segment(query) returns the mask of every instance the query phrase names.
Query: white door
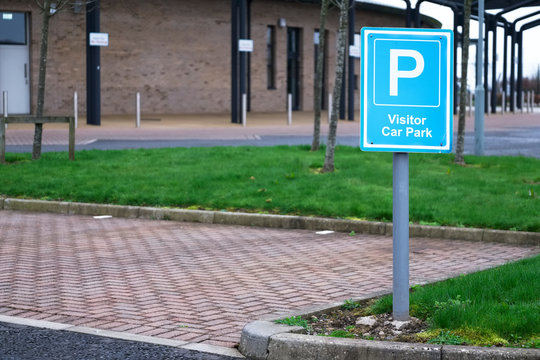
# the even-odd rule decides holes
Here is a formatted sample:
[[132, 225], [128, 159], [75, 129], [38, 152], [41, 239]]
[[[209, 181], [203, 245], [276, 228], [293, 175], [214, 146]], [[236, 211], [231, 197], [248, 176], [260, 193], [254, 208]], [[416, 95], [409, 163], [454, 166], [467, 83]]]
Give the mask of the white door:
[[30, 114], [30, 108], [29, 59], [29, 48], [27, 18], [25, 13], [0, 12], [0, 113], [3, 112], [3, 92], [7, 90], [8, 96], [8, 114]]

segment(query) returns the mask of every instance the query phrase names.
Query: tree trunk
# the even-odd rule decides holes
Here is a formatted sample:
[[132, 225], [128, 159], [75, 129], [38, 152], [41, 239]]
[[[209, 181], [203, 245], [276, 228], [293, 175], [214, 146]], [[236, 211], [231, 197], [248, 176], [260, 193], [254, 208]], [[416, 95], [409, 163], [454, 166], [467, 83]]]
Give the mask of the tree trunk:
[[336, 66], [334, 87], [333, 91], [332, 110], [326, 149], [325, 160], [322, 172], [333, 172], [335, 167], [334, 164], [334, 157], [337, 131], [337, 127], [340, 99], [342, 95], [341, 92], [344, 70], [345, 52], [348, 22], [348, 12], [349, 0], [340, 0], [337, 4], [340, 11], [337, 50], [337, 62]]
[[314, 115], [314, 130], [311, 151], [318, 151], [320, 147], [320, 121], [322, 98], [322, 94], [323, 72], [324, 65], [326, 30], [325, 31], [327, 14], [329, 5], [329, 0], [322, 0], [321, 7], [319, 34], [319, 50], [317, 56], [317, 63], [315, 79]]
[[[45, 80], [47, 64], [48, 41], [49, 21], [51, 16], [50, 11], [50, 0], [44, 0], [43, 4], [42, 33], [40, 51], [40, 58], [39, 73], [38, 86], [36, 117], [43, 117], [45, 90]], [[36, 160], [41, 158], [42, 136], [42, 124], [35, 124], [35, 129], [33, 146], [32, 159]]]
[[467, 87], [467, 78], [469, 55], [469, 49], [470, 39], [469, 32], [470, 26], [471, 4], [472, 0], [465, 0], [464, 9], [464, 23], [463, 30], [462, 53], [462, 60], [460, 96], [460, 100], [458, 130], [457, 143], [456, 148], [455, 163], [465, 165], [464, 156], [464, 141], [465, 131], [466, 109]]

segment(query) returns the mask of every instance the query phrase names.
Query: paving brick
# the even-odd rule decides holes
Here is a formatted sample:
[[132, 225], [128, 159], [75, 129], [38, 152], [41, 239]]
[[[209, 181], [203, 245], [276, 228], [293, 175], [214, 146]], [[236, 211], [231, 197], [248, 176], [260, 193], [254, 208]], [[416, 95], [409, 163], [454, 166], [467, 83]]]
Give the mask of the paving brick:
[[[288, 230], [123, 218], [115, 218], [99, 221], [88, 216], [30, 213], [2, 211], [0, 220], [2, 251], [0, 255], [0, 314], [33, 318], [99, 328], [230, 347], [237, 345], [243, 324], [263, 316], [286, 313], [306, 306], [321, 305], [391, 288], [392, 238], [378, 235], [358, 235], [352, 239], [345, 233], [336, 233], [323, 237], [307, 230]], [[411, 242], [411, 283], [421, 283], [490, 267], [539, 253], [538, 247], [450, 240], [413, 238]]]

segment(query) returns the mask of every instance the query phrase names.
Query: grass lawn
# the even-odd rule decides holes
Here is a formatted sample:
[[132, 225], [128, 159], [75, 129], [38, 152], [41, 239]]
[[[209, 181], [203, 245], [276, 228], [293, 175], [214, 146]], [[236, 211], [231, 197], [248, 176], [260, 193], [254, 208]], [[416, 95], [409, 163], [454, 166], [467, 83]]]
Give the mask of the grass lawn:
[[[367, 153], [351, 147], [338, 147], [336, 153], [336, 173], [319, 173], [324, 161], [324, 151], [310, 152], [307, 146], [279, 147], [235, 147], [147, 149], [112, 151], [78, 151], [74, 162], [67, 161], [67, 153], [44, 153], [40, 161], [30, 161], [30, 154], [7, 154], [8, 164], [0, 166], [0, 194], [11, 197], [117, 204], [226, 210], [324, 216], [329, 217], [392, 221], [392, 153]], [[453, 164], [453, 155], [410, 154], [410, 220], [417, 223], [531, 231], [540, 232], [540, 159], [521, 157], [466, 157], [468, 166], [464, 167]]]
[[[410, 297], [410, 315], [429, 321], [430, 329], [418, 337], [433, 343], [484, 345], [483, 346], [499, 345], [540, 348], [540, 280], [540, 256], [531, 258], [492, 269], [451, 279], [435, 284], [413, 288]], [[392, 297], [387, 295], [370, 308], [375, 313], [392, 312]]]

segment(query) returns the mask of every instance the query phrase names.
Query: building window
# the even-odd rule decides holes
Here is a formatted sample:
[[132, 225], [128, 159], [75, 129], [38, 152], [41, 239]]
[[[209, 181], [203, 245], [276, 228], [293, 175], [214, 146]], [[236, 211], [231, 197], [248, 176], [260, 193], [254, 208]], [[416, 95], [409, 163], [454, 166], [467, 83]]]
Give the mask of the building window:
[[267, 26], [266, 38], [267, 52], [266, 56], [267, 58], [267, 89], [275, 89], [275, 26]]
[[0, 12], [0, 44], [5, 45], [26, 45], [26, 21], [24, 13], [4, 12]]

